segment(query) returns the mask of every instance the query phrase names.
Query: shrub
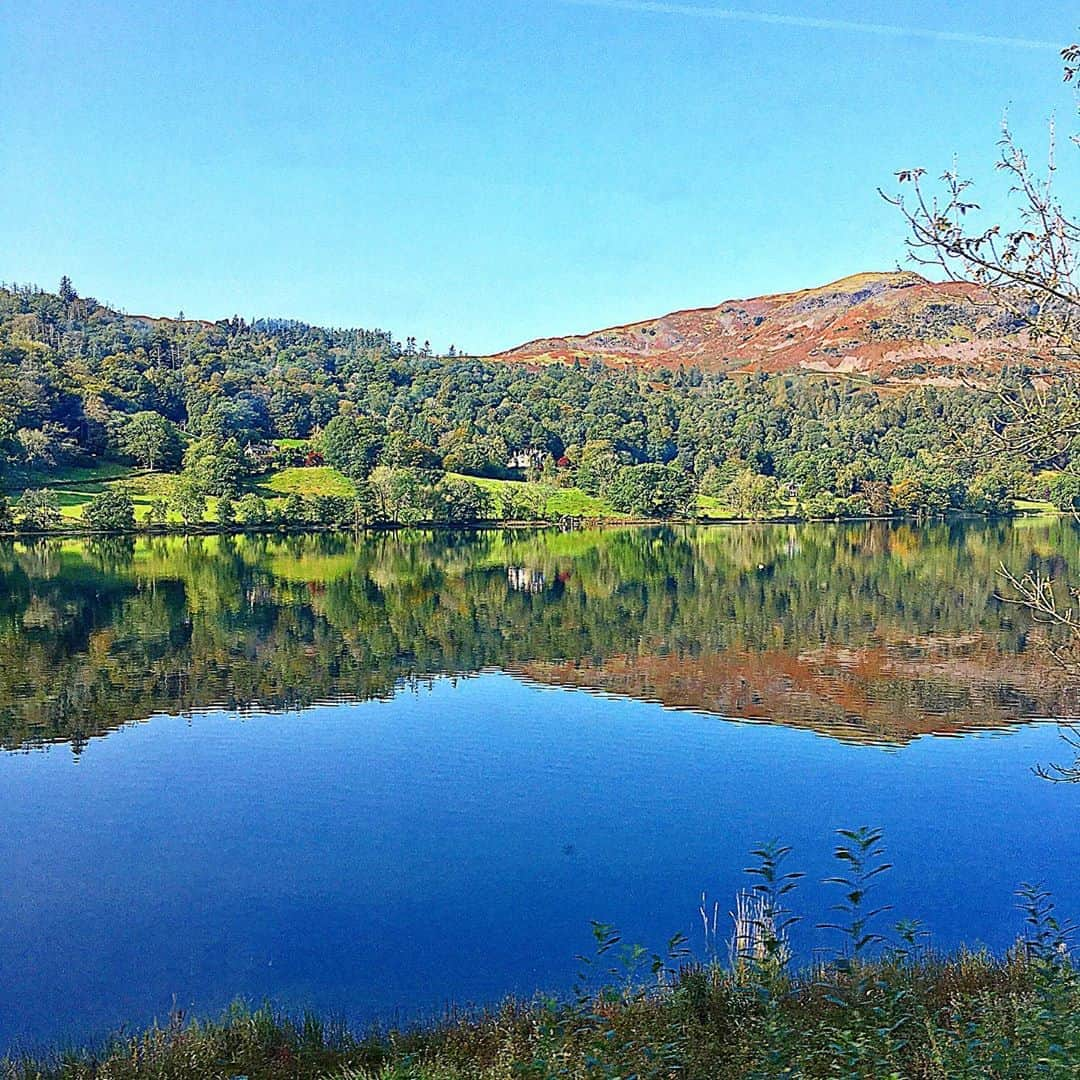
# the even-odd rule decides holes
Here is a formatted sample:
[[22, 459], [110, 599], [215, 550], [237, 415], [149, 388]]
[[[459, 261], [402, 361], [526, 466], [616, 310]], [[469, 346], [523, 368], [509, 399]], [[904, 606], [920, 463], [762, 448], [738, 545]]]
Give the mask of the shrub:
[[451, 478], [445, 478], [435, 487], [435, 500], [434, 513], [439, 520], [452, 524], [466, 524], [491, 519], [494, 515], [494, 503], [489, 493], [475, 484]]
[[382, 447], [383, 433], [374, 422], [366, 418], [349, 415], [340, 415], [330, 420], [322, 434], [320, 443], [324, 460], [346, 476], [355, 479], [362, 479], [371, 472]]
[[1048, 484], [1048, 493], [1050, 501], [1060, 510], [1071, 510], [1080, 508], [1080, 472], [1066, 470], [1050, 480]]
[[275, 517], [278, 523], [284, 527], [297, 527], [305, 523], [308, 518], [308, 509], [306, 501], [302, 496], [296, 493], [291, 493], [277, 506]]
[[779, 508], [780, 490], [778, 481], [773, 477], [757, 473], [746, 468], [734, 477], [725, 491], [724, 500], [730, 508], [737, 516], [755, 519], [767, 517]]
[[841, 510], [841, 503], [833, 493], [828, 491], [821, 491], [808, 498], [803, 504], [803, 512], [806, 517], [812, 519], [827, 519], [839, 517]]

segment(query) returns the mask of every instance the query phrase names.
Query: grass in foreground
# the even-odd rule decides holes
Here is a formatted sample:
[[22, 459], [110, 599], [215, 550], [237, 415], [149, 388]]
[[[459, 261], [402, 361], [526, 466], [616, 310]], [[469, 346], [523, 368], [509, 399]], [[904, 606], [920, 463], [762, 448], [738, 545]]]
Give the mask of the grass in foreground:
[[120, 1039], [96, 1053], [81, 1053], [50, 1062], [10, 1061], [0, 1066], [4, 1080], [125, 1080], [247, 1077], [251, 1080], [330, 1077], [352, 1080], [546, 1080], [550, 1078], [639, 1078], [831, 1077], [918, 1078], [1077, 1076], [1080, 1071], [1080, 987], [1071, 966], [1016, 953], [1005, 959], [963, 952], [950, 958], [890, 959], [789, 978], [764, 966], [734, 974], [715, 965], [686, 967], [647, 986], [614, 986], [569, 1004], [509, 1002], [490, 1012], [449, 1019], [426, 1028], [353, 1036], [343, 1026], [324, 1024], [311, 1015], [294, 1021], [265, 1008], [253, 1011], [237, 1005], [217, 1022], [184, 1022], [180, 1017], [137, 1036]]
[[[25, 1059], [0, 1062], [1, 1080], [199, 1080], [203, 1078], [385, 1080], [732, 1080], [736, 1078], [817, 1077], [917, 1078], [921, 1080], [986, 1077], [1080, 1076], [1080, 975], [1064, 946], [1071, 928], [1058, 922], [1046, 891], [1030, 885], [1019, 890], [1028, 933], [1005, 957], [962, 951], [945, 958], [921, 949], [917, 924], [898, 924], [893, 945], [871, 927], [889, 907], [867, 905], [886, 864], [880, 829], [839, 830], [841, 874], [825, 880], [843, 891], [831, 928], [845, 941], [833, 962], [792, 973], [787, 931], [798, 920], [786, 905], [802, 874], [783, 870], [790, 849], [772, 842], [754, 851], [756, 885], [738, 898], [729, 964], [691, 962], [683, 935], [671, 938], [665, 957], [623, 942], [611, 926], [593, 923], [597, 955], [583, 959], [574, 998], [507, 1002], [495, 1010], [456, 1016], [416, 1029], [377, 1031], [362, 1038], [309, 1014], [299, 1021], [272, 1012], [236, 1006], [217, 1022], [185, 1021], [179, 1016], [140, 1035], [118, 1038], [103, 1048], [40, 1061]], [[716, 957], [716, 927], [703, 898], [701, 912], [709, 948]], [[866, 958], [872, 945], [885, 946], [878, 957]]]

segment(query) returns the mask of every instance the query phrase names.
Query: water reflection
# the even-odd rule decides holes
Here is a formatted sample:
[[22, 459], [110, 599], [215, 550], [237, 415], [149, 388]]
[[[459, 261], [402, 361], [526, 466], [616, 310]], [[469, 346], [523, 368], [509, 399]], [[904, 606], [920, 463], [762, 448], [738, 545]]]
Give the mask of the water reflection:
[[918, 735], [1005, 726], [1029, 717], [1076, 714], [1075, 690], [1038, 649], [1039, 629], [1023, 611], [995, 598], [999, 564], [1068, 579], [1078, 560], [1077, 532], [1069, 521], [1028, 520], [1015, 523], [958, 523], [921, 528], [875, 524], [617, 530], [568, 533], [399, 534], [368, 536], [158, 538], [104, 543], [60, 542], [0, 547], [0, 744], [8, 749], [66, 739], [78, 749], [91, 737], [159, 712], [297, 708], [314, 702], [391, 696], [402, 679], [496, 667], [527, 680], [626, 695], [733, 717], [807, 727], [847, 739], [900, 743]]

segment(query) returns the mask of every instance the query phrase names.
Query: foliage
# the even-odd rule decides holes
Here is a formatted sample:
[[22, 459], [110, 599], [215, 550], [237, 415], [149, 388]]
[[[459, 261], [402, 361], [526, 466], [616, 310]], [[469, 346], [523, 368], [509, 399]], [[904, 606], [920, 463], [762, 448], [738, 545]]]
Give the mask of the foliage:
[[1080, 509], [1080, 471], [1071, 468], [1058, 474], [1048, 483], [1048, 493], [1050, 501], [1058, 508], [1064, 510], [1073, 510]]
[[246, 461], [235, 438], [223, 439], [215, 435], [191, 442], [183, 454], [183, 479], [194, 488], [207, 495], [219, 496], [235, 496], [247, 471]]
[[201, 524], [205, 517], [207, 506], [207, 500], [201, 486], [190, 481], [183, 481], [175, 486], [171, 500], [171, 506], [181, 518], [185, 524], [189, 526]]
[[[526, 473], [567, 498], [544, 508], [545, 516], [596, 516], [600, 502], [632, 515], [681, 515], [690, 505], [686, 484], [750, 519], [793, 510], [792, 495], [815, 512], [849, 514], [892, 512], [894, 492], [903, 511], [924, 515], [948, 508], [1008, 506], [1047, 459], [1043, 453], [1017, 451], [990, 490], [979, 454], [996, 444], [991, 421], [1001, 412], [998, 403], [971, 389], [918, 386], [889, 395], [847, 377], [803, 374], [735, 378], [693, 370], [654, 372], [557, 363], [534, 369], [461, 357], [435, 357], [382, 331], [332, 330], [281, 320], [155, 321], [125, 316], [83, 295], [70, 300], [29, 287], [0, 287], [0, 469], [9, 487], [40, 486], [28, 473], [57, 479], [73, 466], [126, 459], [152, 471], [176, 470], [184, 457], [186, 478], [206, 495], [239, 497], [267, 469], [309, 474], [281, 493], [354, 495], [354, 489], [312, 490], [321, 460], [340, 486], [384, 470], [411, 470], [428, 490], [420, 495], [398, 474], [395, 495], [381, 472], [372, 487], [373, 515], [383, 522], [400, 501], [405, 523], [441, 518], [435, 486], [447, 469], [485, 479], [522, 475], [509, 464], [527, 462]], [[940, 449], [958, 432], [971, 433], [971, 453], [959, 456]], [[1064, 443], [1053, 452], [1054, 468], [1068, 466], [1074, 447]], [[1049, 409], [1065, 407], [1051, 383], [1039, 383]], [[1038, 369], [1012, 370], [1015, 384], [1033, 386]], [[496, 517], [514, 493], [506, 488], [492, 507]], [[511, 505], [511, 517], [537, 517]]]
[[775, 514], [779, 508], [780, 492], [779, 485], [774, 477], [758, 474], [749, 469], [743, 469], [734, 476], [725, 490], [724, 497], [727, 504], [736, 516], [752, 519], [760, 519]]
[[350, 414], [335, 416], [322, 432], [320, 443], [326, 463], [354, 481], [366, 477], [375, 465], [381, 451], [384, 434], [372, 420]]
[[576, 467], [576, 477], [578, 486], [588, 494], [597, 496], [608, 490], [618, 474], [621, 462], [611, 439], [596, 439], [587, 441], [581, 450]]
[[692, 499], [694, 490], [692, 480], [686, 472], [676, 466], [656, 464], [643, 464], [636, 466], [623, 466], [616, 473], [607, 490], [608, 498], [617, 510], [652, 518], [667, 518], [686, 513]]
[[227, 529], [231, 528], [236, 522], [236, 504], [231, 495], [224, 495], [218, 498], [215, 510], [217, 520], [220, 526]]
[[253, 493], [247, 493], [236, 502], [236, 519], [241, 525], [258, 526], [264, 525], [269, 519], [269, 511], [265, 500]]
[[134, 504], [129, 494], [114, 488], [109, 488], [93, 497], [83, 510], [83, 518], [90, 528], [102, 531], [131, 531], [135, 526]]
[[810, 520], [835, 518], [841, 516], [842, 506], [841, 501], [830, 491], [820, 491], [805, 500], [802, 504], [802, 514]]
[[133, 414], [122, 428], [119, 439], [119, 451], [152, 471], [156, 469], [173, 470], [179, 463], [181, 455], [181, 442], [178, 430], [174, 424], [156, 412], [147, 409]]
[[29, 489], [24, 491], [16, 506], [16, 519], [24, 528], [36, 531], [43, 531], [58, 527], [61, 521], [59, 504], [55, 495], [52, 491], [45, 489], [36, 490]]
[[449, 524], [469, 524], [491, 520], [495, 515], [494, 502], [486, 490], [472, 483], [452, 477], [445, 477], [440, 480], [435, 489], [435, 501], [433, 507], [433, 516], [435, 520]]

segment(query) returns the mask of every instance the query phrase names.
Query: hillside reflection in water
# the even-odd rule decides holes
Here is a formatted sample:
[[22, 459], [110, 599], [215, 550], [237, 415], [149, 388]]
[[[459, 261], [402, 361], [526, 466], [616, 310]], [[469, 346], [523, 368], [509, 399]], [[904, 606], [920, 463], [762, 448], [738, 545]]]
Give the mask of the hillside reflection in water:
[[392, 695], [403, 680], [495, 668], [538, 682], [639, 698], [728, 717], [806, 727], [850, 740], [901, 744], [915, 736], [1007, 726], [1031, 717], [1075, 715], [1077, 694], [1037, 645], [1041, 632], [1025, 611], [997, 599], [998, 567], [1038, 568], [1062, 581], [1079, 572], [1077, 532], [1070, 521], [1031, 519], [1016, 523], [878, 524], [633, 529], [575, 532], [165, 538], [87, 543], [70, 541], [0, 547], [0, 746], [10, 748], [68, 740], [78, 749], [90, 738], [157, 713], [183, 713], [209, 708], [274, 710]]

